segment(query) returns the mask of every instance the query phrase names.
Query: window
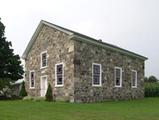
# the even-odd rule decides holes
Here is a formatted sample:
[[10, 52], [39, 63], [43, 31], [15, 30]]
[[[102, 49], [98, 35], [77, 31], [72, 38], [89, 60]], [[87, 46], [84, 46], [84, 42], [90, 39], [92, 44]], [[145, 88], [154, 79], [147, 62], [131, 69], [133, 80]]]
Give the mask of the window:
[[118, 67], [115, 67], [115, 87], [122, 87], [122, 68]]
[[47, 51], [45, 51], [41, 53], [41, 68], [45, 68], [47, 65]]
[[131, 73], [131, 80], [132, 88], [136, 88], [137, 86], [137, 71], [136, 70], [132, 70]]
[[30, 83], [30, 88], [35, 88], [35, 72], [34, 71], [30, 71], [30, 81], [29, 79]]
[[95, 86], [101, 86], [101, 64], [99, 64], [93, 63], [92, 70], [92, 85]]
[[64, 76], [63, 63], [58, 63], [60, 64], [56, 64], [55, 67], [55, 86], [59, 87], [57, 86], [63, 86], [64, 79], [63, 76]]

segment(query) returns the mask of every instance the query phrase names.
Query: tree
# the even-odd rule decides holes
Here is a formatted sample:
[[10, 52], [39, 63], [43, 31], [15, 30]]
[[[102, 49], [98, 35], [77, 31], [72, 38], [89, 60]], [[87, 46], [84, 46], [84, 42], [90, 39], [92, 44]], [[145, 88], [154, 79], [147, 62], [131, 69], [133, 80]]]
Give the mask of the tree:
[[10, 41], [7, 41], [5, 36], [4, 35], [5, 31], [5, 27], [1, 21], [1, 18], [0, 20], [0, 95], [4, 95], [4, 89], [7, 87], [9, 87], [10, 83], [14, 83], [17, 80], [23, 78], [23, 76], [22, 76], [24, 72], [21, 63], [19, 55], [15, 55], [13, 52], [12, 45]]
[[23, 81], [20, 93], [19, 95], [22, 97], [28, 96], [27, 95], [27, 93], [25, 87], [25, 82]]
[[148, 82], [157, 82], [158, 81], [156, 77], [154, 76], [150, 76], [148, 80]]
[[46, 101], [53, 101], [52, 88], [50, 84], [49, 83], [48, 87], [45, 97], [46, 97]]

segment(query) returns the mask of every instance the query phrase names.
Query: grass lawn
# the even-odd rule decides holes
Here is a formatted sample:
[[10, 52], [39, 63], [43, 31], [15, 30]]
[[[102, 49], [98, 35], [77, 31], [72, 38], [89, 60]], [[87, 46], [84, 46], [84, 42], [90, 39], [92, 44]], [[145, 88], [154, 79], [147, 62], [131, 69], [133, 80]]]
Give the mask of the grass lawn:
[[29, 101], [0, 101], [0, 120], [159, 120], [159, 98], [146, 98], [142, 100], [123, 101], [113, 102], [111, 102], [82, 104], [76, 103], [69, 103], [59, 102], [51, 103], [43, 101], [39, 102]]

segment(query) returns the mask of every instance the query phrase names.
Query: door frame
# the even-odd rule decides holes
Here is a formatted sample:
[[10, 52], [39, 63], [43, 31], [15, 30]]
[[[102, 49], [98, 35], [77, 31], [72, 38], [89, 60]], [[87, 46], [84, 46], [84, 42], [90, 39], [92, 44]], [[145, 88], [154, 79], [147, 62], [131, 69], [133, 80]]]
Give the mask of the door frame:
[[[40, 77], [40, 96], [43, 97], [46, 95], [42, 96], [42, 80], [45, 80], [45, 86], [46, 88], [45, 91], [46, 89], [45, 94], [46, 94], [48, 86], [48, 84], [47, 75], [44, 75]], [[44, 78], [46, 79], [43, 79]]]

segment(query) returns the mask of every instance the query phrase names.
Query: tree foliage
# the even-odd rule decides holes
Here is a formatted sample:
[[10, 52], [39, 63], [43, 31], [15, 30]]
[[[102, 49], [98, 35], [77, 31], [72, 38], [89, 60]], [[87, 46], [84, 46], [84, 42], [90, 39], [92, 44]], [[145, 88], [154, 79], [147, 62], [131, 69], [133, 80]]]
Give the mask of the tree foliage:
[[155, 76], [151, 76], [149, 77], [145, 77], [144, 80], [146, 82], [153, 83], [158, 82], [158, 80]]
[[1, 18], [0, 21], [0, 89], [1, 93], [6, 86], [9, 86], [9, 82], [10, 83], [22, 78], [23, 72], [24, 74], [23, 67], [22, 68], [21, 63], [19, 55], [15, 55], [13, 52], [12, 45], [10, 41], [7, 41], [5, 35], [4, 36], [5, 31], [5, 27], [1, 21]]
[[148, 81], [151, 82], [157, 82], [158, 81], [156, 77], [154, 76], [150, 76]]
[[52, 88], [50, 84], [49, 83], [48, 87], [45, 97], [46, 97], [46, 101], [53, 101]]
[[23, 81], [20, 93], [19, 95], [22, 97], [28, 96], [27, 95], [27, 93], [25, 87], [25, 82]]

